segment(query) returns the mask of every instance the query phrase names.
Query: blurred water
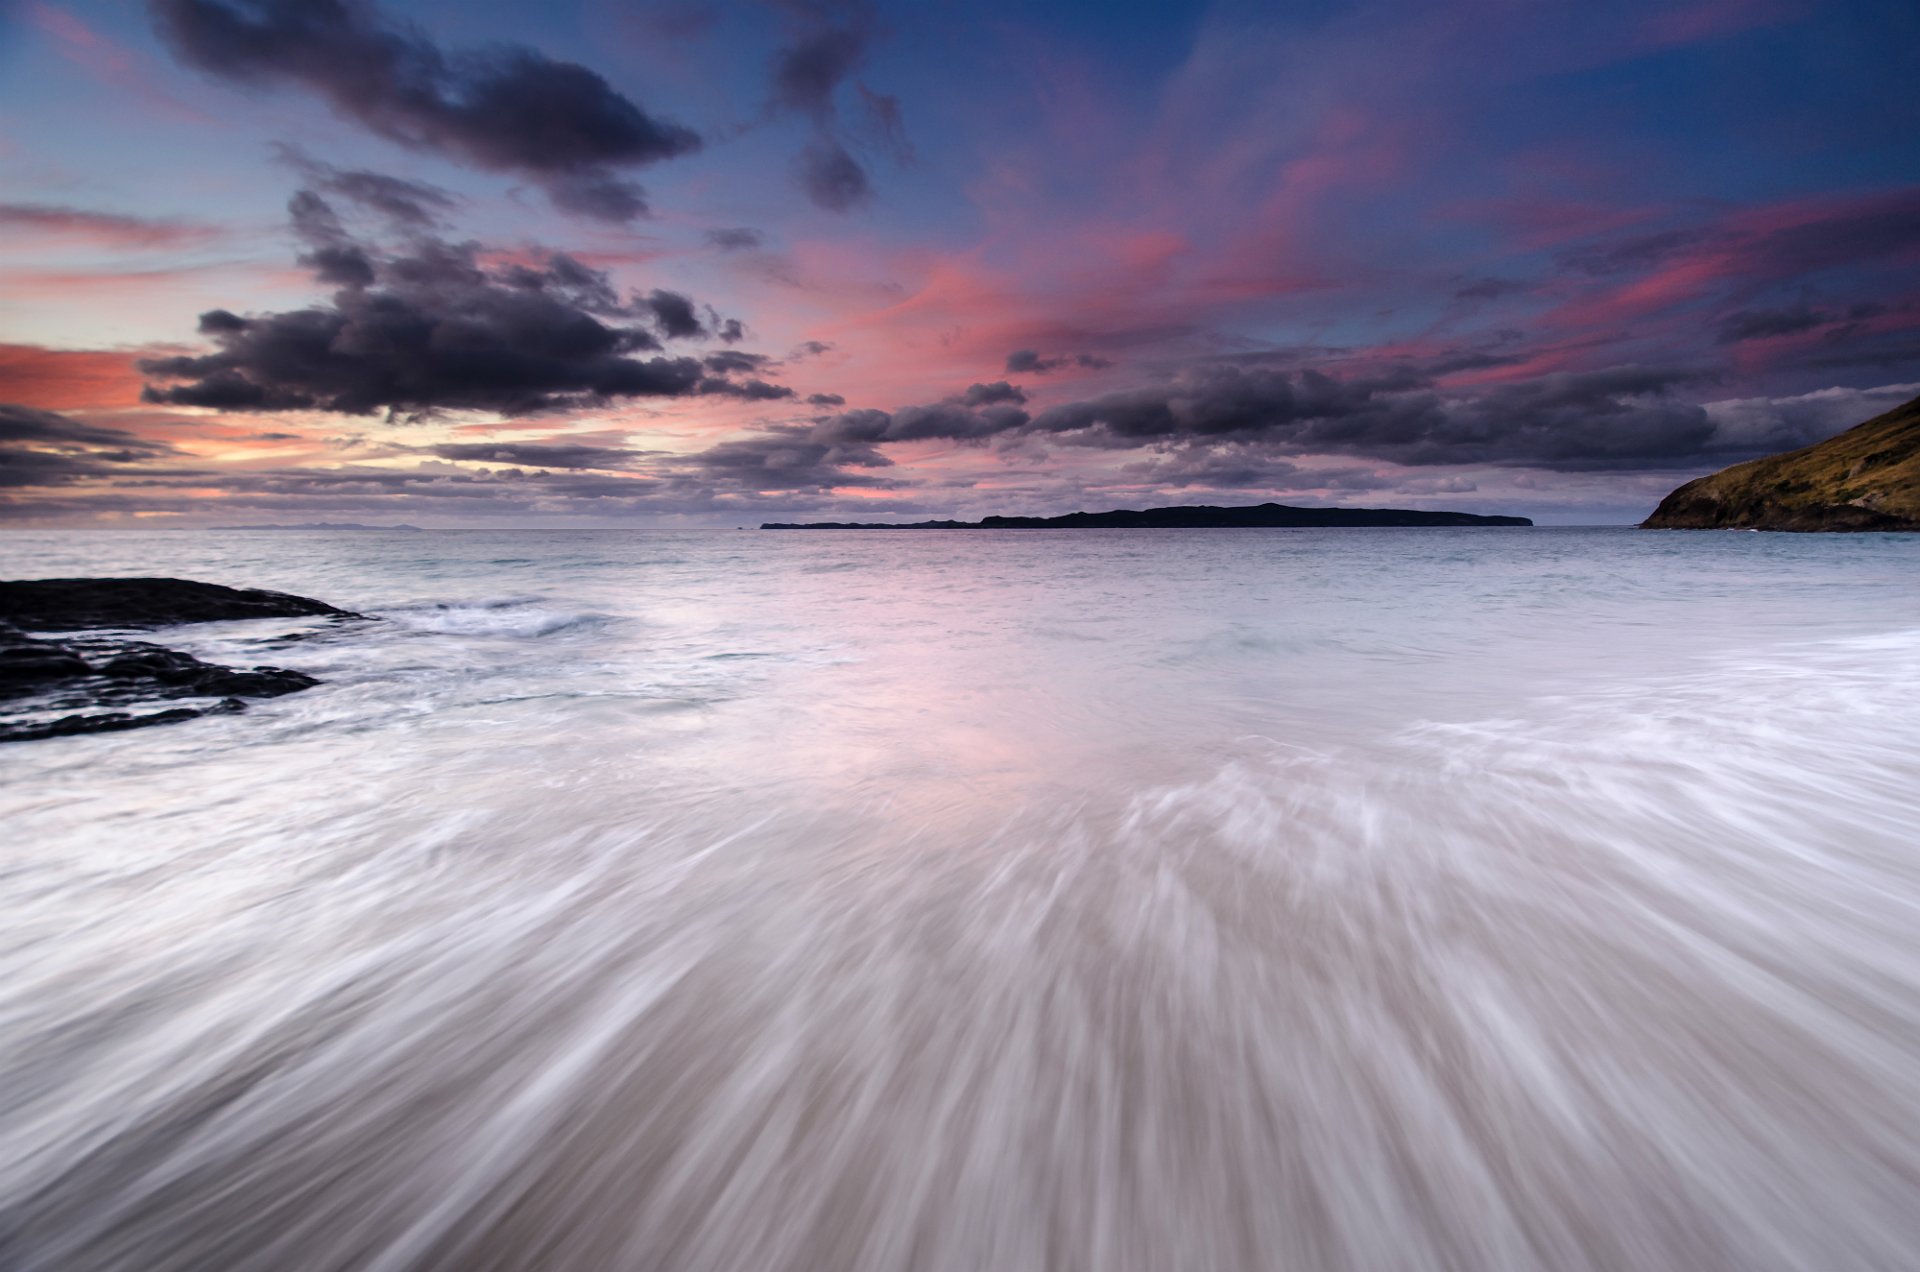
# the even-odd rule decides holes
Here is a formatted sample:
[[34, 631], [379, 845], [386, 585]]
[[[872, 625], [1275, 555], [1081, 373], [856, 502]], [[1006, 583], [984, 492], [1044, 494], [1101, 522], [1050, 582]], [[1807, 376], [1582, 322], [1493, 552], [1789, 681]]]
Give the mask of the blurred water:
[[0, 747], [0, 1266], [9, 1269], [1105, 1269], [1912, 1268], [1920, 1234], [1920, 537], [1389, 530], [942, 533], [570, 532], [11, 534], [0, 540], [0, 577], [155, 572], [307, 593], [382, 618], [292, 642], [300, 623], [201, 625], [159, 637], [212, 661], [280, 663], [322, 676], [322, 688], [181, 726]]

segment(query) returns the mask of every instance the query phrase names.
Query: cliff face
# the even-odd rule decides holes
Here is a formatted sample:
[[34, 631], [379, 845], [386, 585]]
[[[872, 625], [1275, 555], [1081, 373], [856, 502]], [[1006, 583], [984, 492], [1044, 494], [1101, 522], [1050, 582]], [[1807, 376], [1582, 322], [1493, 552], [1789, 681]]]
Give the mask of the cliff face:
[[1642, 527], [1665, 529], [1754, 529], [1788, 531], [1920, 531], [1920, 397], [1828, 440], [1796, 451], [1736, 465], [1681, 486], [1664, 499]]

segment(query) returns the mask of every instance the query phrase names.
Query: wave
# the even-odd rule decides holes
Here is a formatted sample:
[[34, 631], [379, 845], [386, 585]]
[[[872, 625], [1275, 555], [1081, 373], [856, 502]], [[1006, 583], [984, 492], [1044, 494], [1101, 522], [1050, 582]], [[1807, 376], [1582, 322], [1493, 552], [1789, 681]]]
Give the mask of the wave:
[[456, 602], [440, 602], [388, 608], [381, 615], [411, 631], [445, 635], [488, 636], [510, 638], [537, 638], [598, 623], [604, 620], [604, 615], [552, 608], [536, 597], [507, 597]]
[[[1536, 1269], [1905, 1267], [1920, 1237], [1910, 1184], [1920, 1173], [1920, 956], [1913, 826], [1920, 824], [1920, 631], [1736, 658], [1321, 748], [1238, 737], [1184, 779], [1135, 782], [1109, 769], [1079, 790], [946, 822], [908, 789], [760, 788], [654, 786], [616, 734], [547, 736], [522, 748], [500, 723], [482, 745], [416, 746], [403, 783], [382, 747], [303, 752], [304, 797], [237, 779], [277, 773], [265, 748], [230, 758], [228, 802], [196, 821], [209, 760], [167, 790], [132, 782], [146, 836], [92, 834], [75, 801], [32, 810], [0, 951], [0, 1018], [17, 1022], [0, 1073], [12, 1152], [0, 1156], [0, 1267], [175, 1272], [227, 1266], [505, 1271], [518, 1268], [1017, 1269]], [[413, 629], [523, 636], [564, 615], [539, 597], [389, 610]]]

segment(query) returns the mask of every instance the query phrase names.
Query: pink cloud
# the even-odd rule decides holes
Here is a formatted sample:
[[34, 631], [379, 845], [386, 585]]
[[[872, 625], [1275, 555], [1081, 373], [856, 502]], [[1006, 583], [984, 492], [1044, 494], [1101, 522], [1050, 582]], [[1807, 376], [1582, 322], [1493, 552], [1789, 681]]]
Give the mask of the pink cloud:
[[55, 205], [24, 203], [0, 203], [0, 247], [39, 252], [68, 245], [123, 250], [179, 249], [202, 245], [220, 238], [222, 230], [211, 225], [90, 211]]
[[0, 344], [0, 400], [54, 412], [125, 408], [137, 402], [142, 381], [133, 364], [138, 358], [152, 355], [150, 350], [60, 350], [22, 344]]
[[109, 87], [130, 89], [151, 108], [171, 117], [201, 125], [214, 125], [221, 122], [161, 89], [137, 55], [97, 32], [71, 13], [43, 0], [36, 0], [27, 11], [31, 22], [52, 40], [66, 58]]

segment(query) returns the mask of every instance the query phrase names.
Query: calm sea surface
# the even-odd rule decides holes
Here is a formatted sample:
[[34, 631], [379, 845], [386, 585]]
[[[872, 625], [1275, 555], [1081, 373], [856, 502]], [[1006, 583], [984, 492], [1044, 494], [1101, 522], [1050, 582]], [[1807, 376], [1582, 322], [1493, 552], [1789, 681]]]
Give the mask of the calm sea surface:
[[1920, 537], [1538, 531], [11, 533], [0, 539], [0, 577], [155, 573], [295, 591], [380, 617], [331, 630], [290, 622], [187, 626], [157, 638], [216, 662], [294, 666], [326, 681], [319, 689], [179, 726], [0, 747], [0, 1268], [25, 1272], [430, 1269], [1126, 1270], [1211, 1269], [1913, 1269], [1920, 1236]]

